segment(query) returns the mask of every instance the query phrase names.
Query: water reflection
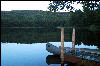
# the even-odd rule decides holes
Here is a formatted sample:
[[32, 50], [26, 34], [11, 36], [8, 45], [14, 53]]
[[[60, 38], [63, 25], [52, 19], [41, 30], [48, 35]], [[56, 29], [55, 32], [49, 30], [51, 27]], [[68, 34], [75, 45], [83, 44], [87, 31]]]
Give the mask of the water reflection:
[[[22, 44], [18, 43], [20, 44], [16, 43], [1, 43], [1, 66], [46, 66], [50, 65], [51, 66], [61, 66], [60, 60], [61, 61], [60, 59], [59, 61], [60, 57], [55, 55], [54, 55], [46, 50], [46, 43], [39, 43], [25, 44], [24, 43]], [[76, 45], [74, 46], [79, 47], [83, 47], [80, 45], [83, 45], [85, 47], [92, 47], [92, 49], [96, 49], [94, 48], [98, 49], [97, 46], [86, 46], [83, 44], [79, 45], [80, 46]], [[72, 43], [70, 42], [66, 42], [64, 43], [66, 47], [71, 47], [72, 45]], [[62, 44], [59, 42], [49, 42], [55, 45], [55, 46], [59, 46]], [[74, 64], [75, 63], [68, 62], [64, 62], [64, 66], [69, 65], [69, 66]]]
[[[60, 52], [61, 54], [60, 49], [62, 48], [55, 46], [59, 44], [55, 44], [47, 43], [46, 46], [46, 50], [49, 52], [55, 54], [53, 55], [48, 55], [46, 59], [46, 61], [48, 65], [53, 64], [61, 64], [61, 66], [64, 66], [64, 64], [67, 64], [67, 66], [75, 65], [74, 66], [76, 65], [77, 66], [85, 65], [83, 66], [89, 66], [87, 65], [92, 66], [90, 65], [95, 66], [96, 66], [100, 65], [100, 51], [98, 51], [99, 54], [98, 55], [95, 53], [90, 53], [89, 56], [87, 51], [85, 52], [87, 54], [83, 54], [85, 53], [83, 51], [80, 51], [76, 52], [75, 50], [75, 53], [71, 51], [71, 53], [69, 49], [69, 51], [67, 50], [65, 50], [67, 48], [64, 48], [64, 59], [63, 64], [62, 62], [62, 58], [60, 56]], [[86, 46], [84, 45], [82, 44], [82, 46]], [[81, 50], [83, 47], [82, 48], [79, 47]], [[91, 51], [94, 49], [90, 49]], [[70, 45], [72, 46], [71, 43]], [[95, 50], [94, 46], [93, 47]], [[82, 58], [81, 56], [82, 54]], [[92, 55], [93, 54], [95, 55]]]
[[[84, 48], [95, 49], [99, 49], [98, 46], [92, 45], [87, 45], [81, 42], [81, 43], [82, 44], [78, 45], [79, 44], [75, 45], [75, 48]], [[71, 49], [72, 45], [72, 42], [64, 42], [64, 47], [70, 47]], [[57, 47], [61, 46], [61, 42], [48, 42], [51, 43], [53, 45], [57, 46]]]
[[45, 48], [45, 43], [40, 44], [42, 43], [34, 44], [36, 43], [30, 44], [24, 44], [10, 43], [2, 43], [1, 46], [1, 66], [47, 66], [46, 62], [44, 61], [46, 61], [45, 58], [48, 54], [51, 54], [45, 50], [46, 46]]
[[[46, 58], [46, 63], [49, 65], [56, 64], [54, 65], [58, 64], [61, 64], [61, 59], [59, 55], [48, 55]], [[74, 63], [68, 62], [64, 62], [64, 65], [74, 65]]]
[[[61, 40], [60, 41], [61, 37], [61, 30], [56, 28], [26, 28], [28, 29], [24, 28], [1, 28], [1, 41], [3, 42], [18, 43], [27, 43], [25, 44], [30, 43], [28, 44], [35, 43], [39, 43], [54, 42], [60, 42]], [[75, 44], [76, 44], [80, 45], [81, 43], [81, 42], [85, 44], [86, 45], [93, 45], [98, 46], [99, 49], [100, 47], [100, 43], [99, 45], [100, 41], [100, 30], [96, 31], [91, 31], [87, 29], [76, 29], [76, 31]], [[64, 37], [65, 35], [64, 41], [69, 42], [73, 41], [72, 40], [72, 28], [65, 28], [64, 31]]]
[[[99, 66], [100, 65], [100, 63], [97, 62], [88, 61], [88, 60], [77, 59], [77, 58], [70, 57], [71, 58], [71, 61], [69, 60], [64, 61], [64, 64], [60, 66]], [[61, 64], [61, 59], [60, 59], [60, 56], [57, 55], [49, 55], [46, 57], [46, 62], [49, 65], [55, 64], [56, 65], [56, 64]], [[67, 58], [68, 59], [68, 57]], [[72, 60], [73, 59], [73, 60]], [[72, 61], [72, 62], [71, 61]], [[78, 62], [77, 62], [78, 61]]]
[[[30, 66], [49, 66], [47, 65], [53, 66], [52, 64], [56, 64], [54, 66], [59, 66], [63, 65], [68, 66], [73, 65], [77, 64], [75, 65], [81, 65], [77, 63], [72, 63], [72, 61], [68, 61], [68, 56], [67, 58], [66, 56], [67, 60], [63, 62], [65, 63], [63, 64], [61, 64], [61, 59], [59, 59], [60, 57], [56, 55], [52, 55], [54, 54], [48, 52], [46, 49], [46, 42], [49, 42], [53, 44], [58, 47], [61, 46], [61, 41], [60, 43], [61, 36], [60, 38], [61, 33], [59, 32], [62, 30], [55, 28], [54, 29], [48, 28], [50, 29], [44, 28], [36, 28], [38, 29], [34, 28], [35, 29], [31, 28], [26, 28], [28, 29], [20, 28], [22, 29], [14, 28], [2, 28], [1, 31], [1, 42], [2, 40], [1, 45], [1, 66], [25, 66], [23, 65]], [[100, 37], [100, 32], [99, 30], [94, 32], [95, 31], [91, 31], [87, 29], [76, 29], [76, 31], [75, 36], [76, 34], [75, 40], [76, 38], [75, 48], [81, 48], [96, 49], [100, 49], [100, 39], [99, 41]], [[72, 47], [72, 29], [67, 28], [65, 29], [64, 30], [65, 37], [64, 40], [65, 40], [64, 45], [66, 47]], [[86, 62], [88, 61], [83, 61]]]

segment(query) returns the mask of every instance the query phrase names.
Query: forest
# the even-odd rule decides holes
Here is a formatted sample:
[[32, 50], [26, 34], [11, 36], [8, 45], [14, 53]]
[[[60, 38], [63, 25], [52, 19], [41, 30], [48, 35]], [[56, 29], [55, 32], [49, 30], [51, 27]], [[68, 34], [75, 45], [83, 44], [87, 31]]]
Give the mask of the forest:
[[[75, 27], [76, 31], [76, 44], [81, 44], [82, 41], [85, 44], [89, 44], [87, 45], [94, 44], [99, 45], [100, 41], [100, 40], [97, 39], [100, 39], [100, 8], [100, 4], [99, 2], [98, 6], [96, 2], [91, 3], [92, 1], [91, 2], [87, 1], [85, 2], [84, 0], [83, 5], [83, 11], [79, 10], [75, 10], [75, 12], [72, 11], [68, 12], [52, 12], [52, 7], [54, 11], [55, 9], [54, 4], [50, 6], [51, 10], [50, 11], [34, 10], [19, 10], [5, 11], [1, 11], [1, 28], [3, 27], [7, 27], [7, 29], [1, 29], [1, 41], [8, 42], [14, 42], [12, 41], [19, 43], [17, 42], [23, 43], [23, 42], [27, 43], [44, 42], [50, 41], [59, 42], [60, 40], [60, 30], [58, 30], [54, 27], [62, 27], [71, 28], [71, 29], [65, 30], [65, 36], [68, 38], [65, 38], [65, 41], [72, 41], [71, 37], [72, 37], [71, 33], [72, 33], [72, 28]], [[22, 29], [12, 28], [13, 27], [27, 27], [28, 30], [21, 28]], [[58, 7], [59, 5], [59, 3], [63, 3], [61, 5], [66, 2], [58, 1], [60, 2], [54, 2]], [[36, 27], [48, 27], [47, 28], [49, 27], [50, 30], [48, 30], [43, 28], [43, 30]], [[28, 27], [35, 27], [38, 28], [37, 29], [28, 29]], [[92, 4], [93, 8], [93, 9], [88, 7], [91, 7]], [[10, 30], [8, 30], [8, 27], [11, 27]], [[52, 29], [52, 27], [54, 28], [56, 29]], [[25, 34], [25, 35], [22, 34], [26, 33]], [[20, 37], [21, 39], [18, 38]], [[94, 9], [95, 8], [97, 9]], [[83, 29], [80, 29], [81, 28]], [[84, 29], [85, 28], [87, 29]]]
[[64, 12], [66, 13], [55, 13], [47, 11], [35, 10], [14, 10], [12, 11], [2, 11], [1, 14], [2, 18], [1, 16], [1, 27], [54, 27], [63, 26], [67, 26], [67, 23], [70, 23], [68, 22], [69, 20], [69, 13]]
[[99, 20], [100, 16], [100, 6], [99, 8], [93, 11], [91, 9], [90, 11], [88, 10], [87, 12], [83, 12], [80, 10], [76, 10], [74, 13], [73, 11], [67, 12], [53, 12], [49, 11], [35, 10], [19, 10], [5, 11], [1, 11], [1, 27], [79, 27], [77, 28], [87, 27], [91, 29], [95, 29], [99, 28], [100, 24], [100, 18]]

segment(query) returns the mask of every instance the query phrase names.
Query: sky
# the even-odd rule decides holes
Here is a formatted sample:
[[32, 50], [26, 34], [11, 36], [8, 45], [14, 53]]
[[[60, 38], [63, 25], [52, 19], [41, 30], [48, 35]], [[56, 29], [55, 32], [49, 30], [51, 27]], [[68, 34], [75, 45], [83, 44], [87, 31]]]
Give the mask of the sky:
[[[18, 10], [38, 10], [49, 11], [48, 8], [50, 1], [1, 1], [1, 11], [5, 11]], [[79, 5], [76, 4], [74, 5], [76, 9], [81, 9], [82, 11], [82, 5], [79, 4]], [[65, 10], [61, 10], [60, 12], [65, 12]], [[67, 12], [67, 11], [66, 10], [66, 12]]]

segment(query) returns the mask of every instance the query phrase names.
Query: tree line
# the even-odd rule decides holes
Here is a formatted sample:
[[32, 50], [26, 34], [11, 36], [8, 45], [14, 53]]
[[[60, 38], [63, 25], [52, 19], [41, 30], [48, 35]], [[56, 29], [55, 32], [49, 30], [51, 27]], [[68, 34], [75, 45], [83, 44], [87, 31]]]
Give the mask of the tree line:
[[[70, 25], [73, 27], [88, 27], [93, 30], [97, 29], [98, 28], [100, 28], [99, 25], [100, 27], [100, 23], [98, 22], [100, 22], [99, 17], [100, 19], [100, 1], [50, 1], [50, 3], [48, 8], [52, 13], [52, 11], [55, 12], [59, 10], [62, 10], [66, 8], [67, 10], [71, 12], [72, 11], [73, 13], [73, 10], [77, 10], [72, 14], [71, 13]], [[81, 4], [83, 8], [83, 12], [81, 12], [80, 10], [74, 9], [76, 8], [71, 5], [76, 3], [77, 4]]]
[[54, 27], [63, 26], [64, 23], [67, 27], [67, 25], [69, 17], [69, 13], [55, 13], [47, 11], [35, 10], [15, 10], [11, 11], [1, 11], [1, 27]]
[[92, 10], [88, 10], [85, 12], [80, 11], [82, 10], [77, 10], [74, 12], [70, 11], [72, 12], [53, 12], [49, 11], [33, 10], [19, 10], [5, 11], [1, 11], [1, 27], [80, 27], [78, 28], [85, 27], [89, 27], [91, 29], [99, 28], [100, 24], [100, 18], [99, 20], [100, 16], [100, 6], [99, 8], [93, 11]]

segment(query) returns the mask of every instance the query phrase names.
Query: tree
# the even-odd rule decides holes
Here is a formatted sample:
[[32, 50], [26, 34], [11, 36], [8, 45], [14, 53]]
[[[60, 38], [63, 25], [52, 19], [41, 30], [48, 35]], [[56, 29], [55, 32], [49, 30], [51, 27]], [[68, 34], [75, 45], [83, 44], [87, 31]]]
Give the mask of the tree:
[[[51, 1], [48, 8], [50, 11], [54, 11], [55, 12], [59, 10], [64, 10], [62, 9], [67, 8], [68, 11], [70, 11], [70, 16], [71, 14], [70, 19], [70, 24], [68, 25], [71, 25], [73, 27], [78, 26], [80, 23], [82, 27], [82, 23], [84, 27], [89, 27], [95, 23], [95, 22], [99, 23], [99, 18], [98, 18], [100, 14], [99, 12], [100, 8], [100, 1]], [[79, 10], [77, 10], [71, 5], [72, 4], [76, 4], [74, 3], [81, 4], [82, 4], [83, 9], [83, 13]], [[77, 11], [73, 12], [73, 10], [75, 10]]]
[[59, 10], [59, 9], [62, 10], [66, 7], [67, 9], [71, 11], [74, 10], [76, 9], [70, 4], [75, 4], [75, 3], [84, 5], [83, 6], [84, 11], [87, 10], [93, 10], [98, 9], [100, 5], [100, 1], [50, 1], [49, 7], [47, 8], [51, 11], [54, 11], [55, 12]]

